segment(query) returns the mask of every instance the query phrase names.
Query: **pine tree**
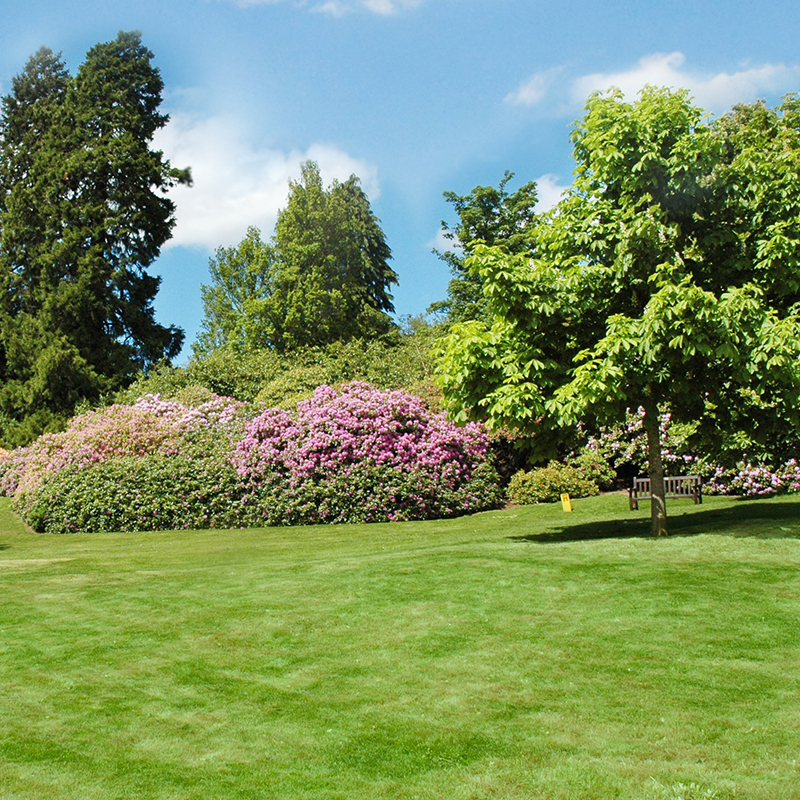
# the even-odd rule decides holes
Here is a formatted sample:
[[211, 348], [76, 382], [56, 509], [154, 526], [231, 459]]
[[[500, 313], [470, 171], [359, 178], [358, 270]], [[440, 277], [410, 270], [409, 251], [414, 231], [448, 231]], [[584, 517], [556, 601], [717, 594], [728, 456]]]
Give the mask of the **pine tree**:
[[392, 253], [356, 175], [341, 184], [335, 180], [328, 191], [323, 187], [318, 165], [312, 161], [303, 164], [301, 181], [291, 183], [287, 207], [279, 215], [275, 232], [275, 243], [278, 259], [273, 298], [273, 319], [279, 320], [274, 343], [280, 351], [306, 346], [323, 346], [335, 341], [345, 341], [356, 338], [374, 338], [388, 332], [393, 326], [389, 313], [395, 311], [387, 288], [397, 282], [397, 274], [387, 265]]
[[303, 163], [301, 180], [291, 183], [287, 207], [280, 212], [271, 244], [262, 243], [258, 230], [252, 227], [238, 248], [220, 248], [209, 263], [213, 283], [202, 288], [205, 311], [203, 331], [194, 352], [200, 354], [221, 346], [242, 350], [268, 348], [282, 352], [357, 339], [375, 339], [395, 329], [389, 313], [394, 310], [388, 288], [397, 281], [397, 276], [387, 263], [392, 256], [379, 223], [356, 176], [324, 188], [317, 163]]
[[0, 310], [0, 347], [3, 384], [0, 388], [0, 422], [5, 443], [16, 444], [49, 427], [57, 427], [81, 399], [93, 398], [127, 384], [140, 370], [179, 353], [184, 333], [156, 324], [152, 305], [160, 280], [146, 272], [169, 237], [174, 221], [174, 206], [163, 193], [177, 181], [189, 181], [189, 172], [173, 169], [162, 153], [150, 149], [154, 133], [168, 121], [159, 111], [163, 83], [138, 33], [120, 33], [114, 41], [92, 47], [74, 79], [69, 76], [60, 58], [42, 48], [13, 82], [11, 94], [4, 99], [0, 135], [2, 154], [0, 222], [0, 278], [3, 294]]

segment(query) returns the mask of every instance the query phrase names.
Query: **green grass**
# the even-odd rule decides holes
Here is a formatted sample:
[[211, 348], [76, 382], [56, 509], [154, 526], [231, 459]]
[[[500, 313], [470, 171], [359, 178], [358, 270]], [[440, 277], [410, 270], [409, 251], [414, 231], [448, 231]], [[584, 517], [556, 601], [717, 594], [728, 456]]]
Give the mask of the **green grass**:
[[703, 506], [671, 503], [672, 538], [648, 539], [647, 510], [628, 512], [626, 495], [577, 500], [570, 516], [557, 505], [514, 509], [432, 523], [265, 530], [42, 536], [25, 531], [4, 504], [0, 508], [0, 798], [78, 798], [82, 800], [280, 798], [383, 798], [639, 800], [800, 799], [800, 498], [751, 502], [711, 497]]

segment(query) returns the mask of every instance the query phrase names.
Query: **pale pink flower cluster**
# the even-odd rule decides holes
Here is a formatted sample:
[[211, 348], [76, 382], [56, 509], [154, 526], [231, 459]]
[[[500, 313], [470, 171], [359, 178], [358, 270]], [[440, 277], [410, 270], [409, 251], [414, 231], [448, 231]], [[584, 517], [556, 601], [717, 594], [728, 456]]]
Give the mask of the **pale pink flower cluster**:
[[233, 428], [241, 403], [232, 399], [215, 396], [194, 407], [155, 395], [147, 395], [131, 405], [114, 405], [75, 416], [66, 431], [41, 436], [30, 445], [13, 452], [3, 472], [1, 488], [4, 494], [24, 493], [35, 489], [46, 478], [66, 468], [82, 469], [123, 456], [142, 456], [152, 453], [177, 454], [188, 433], [205, 428]]
[[734, 469], [726, 470], [721, 467], [717, 467], [713, 476], [703, 488], [711, 494], [739, 495], [755, 497], [763, 497], [779, 494], [800, 492], [800, 464], [793, 458], [777, 467], [740, 461]]
[[[602, 427], [598, 436], [589, 437], [585, 446], [587, 450], [603, 455], [613, 467], [630, 463], [646, 471], [648, 463], [648, 451], [646, 434], [643, 426], [645, 411], [640, 407], [635, 410], [627, 409], [625, 422], [613, 427]], [[680, 474], [698, 459], [688, 451], [685, 440], [692, 426], [677, 424], [672, 420], [672, 414], [667, 411], [660, 414], [660, 436], [662, 444], [662, 459], [665, 467], [670, 474]]]

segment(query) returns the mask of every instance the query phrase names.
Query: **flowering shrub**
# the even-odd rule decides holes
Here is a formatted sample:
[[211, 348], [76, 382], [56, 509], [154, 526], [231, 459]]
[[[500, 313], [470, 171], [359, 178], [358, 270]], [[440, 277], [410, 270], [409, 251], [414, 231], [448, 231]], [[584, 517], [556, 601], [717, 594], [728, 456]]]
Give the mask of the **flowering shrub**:
[[776, 468], [763, 464], [753, 464], [742, 461], [732, 468], [726, 469], [720, 466], [715, 467], [710, 477], [704, 485], [704, 491], [710, 494], [737, 495], [756, 497], [763, 497], [786, 493], [800, 493], [800, 465], [794, 458], [789, 461]]
[[163, 400], [156, 395], [147, 395], [132, 405], [115, 405], [76, 416], [64, 432], [44, 435], [25, 448], [21, 448], [3, 461], [5, 468], [0, 468], [0, 487], [6, 495], [13, 495], [14, 508], [26, 519], [33, 504], [38, 503], [38, 492], [43, 483], [65, 471], [74, 473], [126, 457], [139, 458], [154, 454], [177, 455], [192, 442], [221, 436], [228, 441], [242, 429], [241, 403], [204, 392], [200, 396], [188, 397], [186, 404], [176, 400]]
[[498, 504], [497, 475], [487, 462], [488, 440], [481, 427], [473, 424], [459, 429], [442, 415], [430, 413], [422, 400], [403, 391], [381, 391], [357, 381], [338, 389], [321, 385], [310, 399], [299, 403], [295, 413], [270, 408], [250, 422], [233, 458], [239, 473], [253, 488], [245, 503], [269, 493], [272, 497], [269, 524], [293, 524], [299, 522], [357, 522], [436, 518], [485, 509]]
[[590, 480], [576, 468], [553, 461], [546, 467], [538, 468], [528, 472], [519, 471], [512, 477], [508, 487], [508, 496], [511, 503], [519, 505], [554, 502], [560, 499], [561, 494], [567, 493], [576, 498], [598, 495], [599, 491], [597, 484]]
[[[673, 422], [667, 411], [661, 416], [662, 457], [667, 475], [693, 473], [704, 477], [703, 491], [709, 494], [763, 497], [784, 493], [800, 492], [800, 467], [796, 459], [792, 458], [776, 467], [769, 463], [769, 455], [766, 460], [741, 458], [741, 450], [737, 448], [727, 452], [726, 467], [706, 458], [700, 458], [691, 452], [686, 443], [695, 426]], [[603, 456], [616, 468], [629, 462], [643, 473], [648, 468], [646, 438], [642, 424], [644, 413], [641, 408], [635, 412], [628, 412], [625, 424], [615, 427], [602, 428], [598, 436], [589, 438], [579, 458], [589, 454]], [[725, 452], [720, 457], [725, 459]]]
[[[645, 473], [648, 466], [648, 453], [646, 435], [643, 425], [644, 409], [640, 407], [634, 411], [628, 410], [624, 423], [616, 426], [601, 427], [599, 435], [588, 438], [584, 451], [596, 453], [601, 456], [614, 468], [630, 463]], [[697, 460], [687, 445], [687, 439], [694, 431], [694, 425], [673, 422], [670, 411], [661, 413], [660, 432], [662, 444], [662, 457], [666, 475], [683, 475]]]
[[241, 509], [242, 485], [227, 458], [196, 458], [186, 454], [174, 455], [152, 453], [141, 457], [125, 456], [98, 464], [89, 469], [65, 469], [45, 481], [37, 492], [26, 495], [25, 519], [34, 529], [51, 533], [185, 529], [228, 528], [244, 524]]
[[114, 405], [74, 417], [66, 431], [42, 435], [30, 445], [15, 452], [11, 467], [6, 473], [6, 493], [33, 489], [47, 477], [66, 469], [82, 469], [124, 456], [143, 456], [149, 453], [178, 453], [182, 443], [191, 433], [206, 430], [228, 430], [235, 433], [240, 403], [208, 392], [197, 405], [190, 405], [174, 400], [163, 400], [157, 395], [146, 395], [131, 405]]
[[404, 392], [380, 391], [355, 382], [337, 390], [324, 386], [292, 413], [269, 408], [247, 423], [240, 403], [205, 392], [170, 400], [148, 395], [131, 405], [116, 405], [76, 417], [65, 432], [41, 437], [28, 447], [0, 457], [0, 481], [22, 517], [36, 530], [54, 532], [170, 529], [418, 519], [452, 516], [491, 507], [498, 503], [497, 475], [487, 458], [488, 440], [480, 426], [455, 427], [441, 415], [430, 414], [422, 400]]

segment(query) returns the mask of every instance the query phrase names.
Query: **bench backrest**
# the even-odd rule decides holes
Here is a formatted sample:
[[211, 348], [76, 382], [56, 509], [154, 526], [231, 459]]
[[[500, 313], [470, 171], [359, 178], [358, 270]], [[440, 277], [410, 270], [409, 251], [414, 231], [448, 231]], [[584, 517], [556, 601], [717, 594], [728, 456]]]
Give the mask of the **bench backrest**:
[[[665, 494], [679, 496], [693, 496], [696, 491], [700, 488], [701, 482], [700, 476], [664, 476]], [[634, 478], [634, 491], [637, 493], [649, 494], [651, 491], [650, 478]]]

